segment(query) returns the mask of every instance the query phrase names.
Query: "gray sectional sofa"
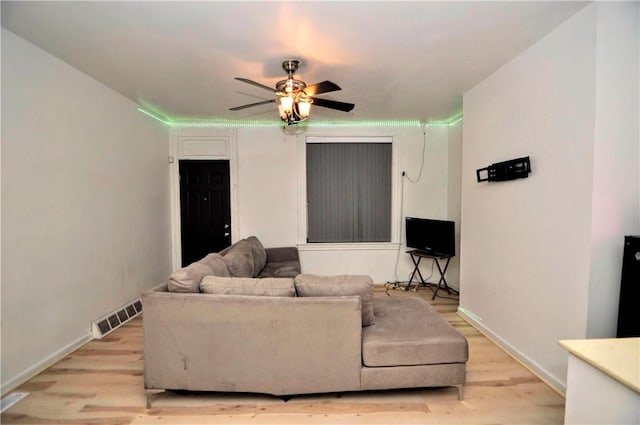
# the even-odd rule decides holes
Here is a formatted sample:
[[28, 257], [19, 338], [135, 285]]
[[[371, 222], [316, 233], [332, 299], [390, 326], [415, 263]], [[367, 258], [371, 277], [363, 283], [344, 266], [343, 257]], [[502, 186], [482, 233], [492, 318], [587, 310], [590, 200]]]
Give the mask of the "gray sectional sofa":
[[[281, 396], [300, 394], [403, 388], [456, 386], [461, 400], [468, 356], [467, 340], [423, 300], [413, 297], [373, 296], [373, 282], [369, 276], [323, 276], [298, 274], [294, 277], [272, 277], [278, 273], [292, 273], [296, 269], [294, 247], [275, 251], [270, 272], [259, 277], [270, 260], [268, 255], [261, 270], [252, 269], [252, 276], [233, 276], [233, 272], [241, 269], [238, 264], [216, 275], [209, 274], [201, 276], [199, 291], [185, 292], [182, 284], [164, 283], [143, 294], [144, 360], [144, 382], [150, 404], [152, 394], [160, 390], [180, 390], [263, 393]], [[233, 246], [219, 254], [223, 258], [234, 251]], [[175, 272], [173, 278], [185, 276]]]

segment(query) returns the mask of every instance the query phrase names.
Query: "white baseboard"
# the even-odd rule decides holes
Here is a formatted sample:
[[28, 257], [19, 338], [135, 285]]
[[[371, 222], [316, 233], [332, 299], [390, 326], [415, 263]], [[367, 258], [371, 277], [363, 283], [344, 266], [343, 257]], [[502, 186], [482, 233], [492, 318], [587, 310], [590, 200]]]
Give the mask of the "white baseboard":
[[2, 397], [6, 394], [43, 371], [93, 339], [91, 332], [55, 352], [28, 369], [20, 373], [6, 382], [3, 382], [0, 388], [0, 393]]
[[486, 326], [480, 321], [464, 310], [459, 308], [457, 314], [461, 317], [511, 356], [538, 377], [555, 391], [565, 398], [566, 393], [566, 384], [538, 364], [513, 346]]
[[4, 413], [7, 410], [16, 404], [29, 395], [29, 393], [23, 392], [14, 392], [2, 398], [0, 402], [0, 414]]

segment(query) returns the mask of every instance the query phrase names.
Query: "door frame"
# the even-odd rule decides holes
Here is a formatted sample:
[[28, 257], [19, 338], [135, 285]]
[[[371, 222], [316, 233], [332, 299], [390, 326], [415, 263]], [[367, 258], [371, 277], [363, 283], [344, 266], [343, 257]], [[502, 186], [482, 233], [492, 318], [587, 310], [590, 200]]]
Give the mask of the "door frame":
[[238, 206], [237, 139], [236, 129], [206, 128], [172, 128], [170, 136], [169, 157], [170, 174], [171, 230], [172, 260], [172, 271], [181, 268], [181, 233], [180, 198], [179, 161], [191, 159], [200, 160], [229, 160], [231, 221], [231, 229], [232, 243], [237, 242], [236, 235], [240, 234]]

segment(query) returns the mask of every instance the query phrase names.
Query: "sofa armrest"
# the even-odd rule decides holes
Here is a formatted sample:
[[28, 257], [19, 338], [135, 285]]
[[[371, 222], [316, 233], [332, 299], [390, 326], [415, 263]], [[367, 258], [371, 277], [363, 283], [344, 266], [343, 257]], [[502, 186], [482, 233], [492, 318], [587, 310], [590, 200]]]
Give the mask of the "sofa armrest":
[[265, 250], [267, 254], [267, 263], [277, 263], [294, 261], [299, 262], [299, 257], [298, 248], [294, 246], [295, 247], [284, 247], [266, 248]]

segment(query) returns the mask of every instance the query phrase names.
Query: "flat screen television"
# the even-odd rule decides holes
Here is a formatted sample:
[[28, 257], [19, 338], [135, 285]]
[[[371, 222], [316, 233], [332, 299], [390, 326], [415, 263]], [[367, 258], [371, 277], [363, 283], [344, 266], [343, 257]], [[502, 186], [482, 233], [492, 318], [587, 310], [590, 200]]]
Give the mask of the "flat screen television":
[[433, 255], [455, 256], [455, 222], [450, 221], [411, 217], [406, 217], [405, 227], [406, 235], [406, 244], [408, 248], [411, 248]]

